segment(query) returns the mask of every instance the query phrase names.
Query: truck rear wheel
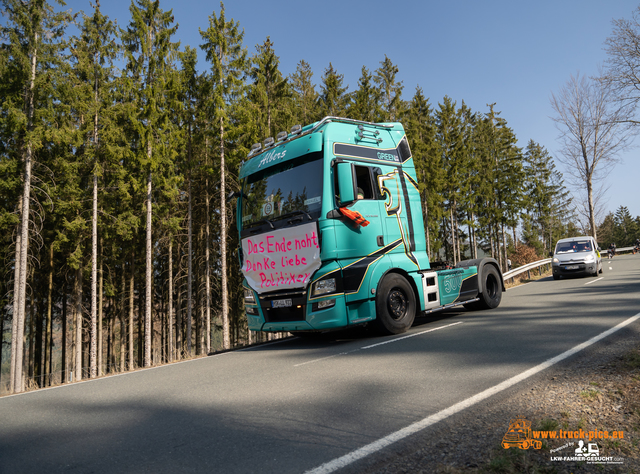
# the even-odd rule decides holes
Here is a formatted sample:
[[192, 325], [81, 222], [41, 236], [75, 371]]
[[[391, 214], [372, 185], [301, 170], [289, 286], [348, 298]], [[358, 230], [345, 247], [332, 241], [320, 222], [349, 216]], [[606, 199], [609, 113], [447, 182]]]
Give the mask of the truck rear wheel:
[[395, 273], [390, 273], [383, 278], [378, 287], [376, 295], [376, 315], [375, 326], [379, 332], [386, 335], [393, 334], [399, 334], [407, 331], [413, 324], [416, 314], [416, 299], [412, 288], [405, 278]]
[[465, 308], [473, 310], [492, 309], [498, 307], [501, 301], [502, 291], [502, 286], [500, 276], [497, 269], [492, 265], [485, 265], [482, 270], [482, 274], [478, 277], [482, 279], [482, 293], [478, 296], [480, 301], [465, 305]]

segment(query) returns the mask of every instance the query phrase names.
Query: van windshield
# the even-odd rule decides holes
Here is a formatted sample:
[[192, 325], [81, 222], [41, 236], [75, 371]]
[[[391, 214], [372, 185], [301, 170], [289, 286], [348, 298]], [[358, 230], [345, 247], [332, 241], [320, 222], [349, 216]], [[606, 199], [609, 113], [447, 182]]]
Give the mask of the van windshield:
[[556, 249], [556, 253], [585, 252], [589, 252], [593, 250], [591, 243], [588, 239], [584, 241], [573, 241], [558, 243]]

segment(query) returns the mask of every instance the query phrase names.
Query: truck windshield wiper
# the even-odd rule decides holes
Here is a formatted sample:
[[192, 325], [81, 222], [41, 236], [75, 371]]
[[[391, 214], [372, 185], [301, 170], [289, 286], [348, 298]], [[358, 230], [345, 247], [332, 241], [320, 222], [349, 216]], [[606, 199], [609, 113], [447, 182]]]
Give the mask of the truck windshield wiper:
[[262, 219], [264, 220], [259, 220], [252, 223], [251, 224], [247, 229], [254, 227], [258, 224], [267, 224], [272, 228], [270, 229], [275, 229], [275, 227], [271, 221], [270, 220]]
[[[280, 216], [276, 219], [273, 220], [280, 220], [285, 219], [289, 217], [296, 216], [300, 216], [298, 217], [303, 218], [303, 216], [307, 216], [308, 220], [313, 220], [312, 216], [307, 212], [303, 210], [295, 210]], [[288, 222], [290, 223], [294, 221], [294, 219], [292, 219]]]

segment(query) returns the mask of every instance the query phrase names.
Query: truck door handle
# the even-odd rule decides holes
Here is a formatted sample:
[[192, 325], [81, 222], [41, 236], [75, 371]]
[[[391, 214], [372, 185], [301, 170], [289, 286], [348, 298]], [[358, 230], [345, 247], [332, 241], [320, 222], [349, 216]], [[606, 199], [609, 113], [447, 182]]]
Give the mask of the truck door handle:
[[378, 235], [377, 238], [377, 245], [381, 247], [385, 246], [384, 245], [384, 239], [383, 235]]

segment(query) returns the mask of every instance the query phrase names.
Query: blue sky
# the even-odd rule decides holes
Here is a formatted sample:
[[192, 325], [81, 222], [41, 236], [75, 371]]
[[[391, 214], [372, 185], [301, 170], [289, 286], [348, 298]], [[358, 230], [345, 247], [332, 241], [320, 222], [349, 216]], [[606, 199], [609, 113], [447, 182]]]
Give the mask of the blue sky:
[[[245, 44], [250, 55], [269, 35], [279, 56], [284, 76], [294, 72], [298, 62], [303, 59], [311, 65], [317, 84], [330, 61], [352, 91], [356, 88], [363, 64], [373, 73], [386, 54], [399, 68], [399, 77], [404, 83], [403, 99], [411, 99], [418, 84], [435, 107], [446, 94], [460, 105], [463, 100], [473, 111], [488, 112], [487, 104], [494, 103], [515, 133], [523, 148], [531, 138], [542, 145], [555, 157], [559, 155], [558, 131], [550, 117], [554, 114], [548, 101], [552, 92], [557, 92], [573, 74], [596, 75], [605, 58], [604, 41], [612, 33], [612, 19], [629, 18], [640, 2], [628, 0], [607, 1], [583, 0], [521, 2], [517, 1], [434, 1], [422, 0], [370, 1], [330, 0], [309, 2], [276, 0], [245, 0], [225, 2], [226, 16], [238, 21], [245, 32]], [[175, 39], [186, 45], [198, 48], [202, 42], [198, 29], [207, 29], [212, 11], [219, 15], [220, 1], [179, 0], [161, 0], [161, 9], [172, 9], [179, 28]], [[627, 206], [634, 217], [640, 215], [640, 204], [637, 190], [637, 149], [632, 149], [621, 156], [623, 162], [617, 165], [607, 178], [606, 209], [614, 211], [621, 205]], [[130, 2], [122, 0], [103, 0], [100, 8], [123, 28], [128, 24]], [[92, 11], [89, 0], [68, 0], [65, 9]], [[207, 68], [203, 53], [199, 50], [199, 69]], [[557, 166], [563, 171], [563, 165], [556, 160]]]

